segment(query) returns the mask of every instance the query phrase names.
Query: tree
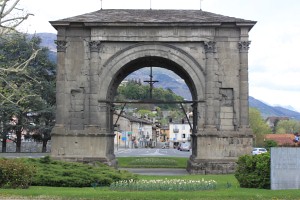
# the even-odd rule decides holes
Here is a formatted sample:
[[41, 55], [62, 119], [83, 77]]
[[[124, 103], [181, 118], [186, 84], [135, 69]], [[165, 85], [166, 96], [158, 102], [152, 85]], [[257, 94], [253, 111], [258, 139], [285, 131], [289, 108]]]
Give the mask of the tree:
[[[121, 84], [118, 88], [117, 92], [117, 96], [114, 98], [119, 101], [128, 100], [145, 100], [149, 99], [149, 93], [150, 89], [148, 85], [141, 85], [139, 81], [129, 80], [127, 84]], [[183, 97], [177, 95], [171, 90], [170, 89], [166, 90], [162, 88], [154, 88], [153, 91], [153, 99], [157, 100], [166, 101], [166, 102], [171, 101], [184, 101]], [[159, 105], [161, 109], [179, 109], [179, 106], [175, 104], [171, 104], [165, 103], [167, 104], [161, 104]], [[146, 109], [145, 106], [144, 109]]]
[[278, 143], [276, 141], [272, 140], [266, 140], [265, 143], [265, 147], [269, 152], [271, 148], [272, 147], [277, 147], [278, 145]]
[[282, 133], [280, 134], [287, 133], [299, 133], [300, 131], [300, 122], [295, 120], [280, 120], [276, 125], [275, 129], [276, 133]]
[[[36, 133], [34, 134], [50, 135], [49, 128], [46, 128], [46, 133], [42, 126], [52, 125], [51, 121], [54, 121], [53, 113], [53, 109], [55, 102], [55, 65], [48, 60], [48, 49], [39, 47], [41, 42], [40, 38], [34, 36], [29, 38], [25, 34], [17, 33], [7, 35], [7, 36], [0, 40], [0, 66], [6, 67], [7, 66], [11, 66], [15, 62], [22, 62], [28, 58], [33, 53], [34, 49], [40, 49], [39, 53], [35, 56], [35, 59], [30, 60], [27, 65], [25, 70], [17, 71], [6, 71], [1, 74], [5, 77], [0, 81], [0, 92], [3, 96], [0, 96], [0, 103], [2, 111], [0, 115], [5, 128], [2, 132], [2, 137], [7, 139], [7, 133], [12, 132], [17, 136], [14, 142], [16, 142], [16, 152], [20, 152], [22, 132], [26, 131]], [[36, 115], [36, 119], [34, 120], [29, 116]], [[4, 144], [7, 141], [3, 139]], [[49, 139], [48, 135], [47, 137], [42, 137]]]
[[263, 146], [264, 144], [264, 135], [272, 132], [270, 128], [265, 122], [262, 117], [259, 111], [258, 110], [254, 108], [250, 108], [249, 111], [249, 117], [250, 127], [251, 127], [254, 134], [254, 145], [257, 146]]
[[[16, 29], [22, 22], [28, 18], [31, 14], [25, 12], [21, 9], [17, 7], [20, 0], [0, 0], [0, 36], [2, 46], [4, 41], [7, 44], [17, 42], [13, 41], [14, 37], [8, 37], [12, 34], [14, 34], [17, 32]], [[15, 104], [28, 97], [28, 94], [24, 95], [19, 98], [14, 98], [14, 96], [20, 96], [21, 91], [18, 90], [12, 82], [11, 84], [7, 78], [8, 74], [25, 73], [27, 72], [27, 67], [30, 61], [34, 59], [40, 50], [39, 48], [32, 48], [31, 54], [27, 55], [26, 57], [22, 56], [22, 59], [11, 60], [8, 62], [0, 64], [0, 81], [5, 83], [10, 89], [10, 93], [1, 91], [0, 96], [3, 101]], [[4, 56], [1, 53], [0, 56], [3, 59]], [[27, 82], [23, 82], [23, 84], [27, 84]], [[1, 49], [3, 48], [1, 45]], [[16, 51], [16, 55], [18, 55]], [[13, 103], [13, 99], [15, 100]]]
[[[40, 42], [38, 38], [34, 37], [27, 43], [23, 34], [19, 34], [16, 30], [17, 27], [32, 14], [24, 12], [24, 10], [18, 7], [19, 0], [0, 0], [0, 51], [0, 103], [0, 129], [3, 140], [2, 151], [5, 151], [7, 134], [9, 131], [13, 131], [17, 134], [16, 144], [17, 142], [17, 147], [16, 151], [20, 151], [21, 139], [21, 134], [28, 120], [26, 115], [31, 112], [32, 106], [37, 105], [42, 105], [45, 100], [38, 92], [43, 84], [39, 78], [44, 77], [34, 71], [45, 73], [45, 70], [36, 70], [39, 68], [29, 67], [29, 65], [34, 66], [34, 60], [41, 51], [39, 44]], [[52, 72], [48, 71], [46, 74]]]

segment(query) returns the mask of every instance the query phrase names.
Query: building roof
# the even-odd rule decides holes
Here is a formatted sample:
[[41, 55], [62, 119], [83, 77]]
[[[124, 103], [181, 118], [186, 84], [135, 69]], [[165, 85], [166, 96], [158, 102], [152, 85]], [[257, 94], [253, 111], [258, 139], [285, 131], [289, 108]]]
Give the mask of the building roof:
[[273, 116], [269, 117], [265, 120], [268, 121], [271, 123], [275, 123], [276, 121], [283, 120], [289, 120], [289, 117], [282, 117]]
[[294, 145], [294, 144], [293, 140], [295, 136], [293, 135], [295, 134], [266, 134], [265, 137], [266, 140], [271, 140], [276, 141], [279, 146], [286, 145], [284, 146], [289, 145]]
[[142, 119], [135, 117], [127, 115], [120, 115], [123, 117], [128, 119], [129, 121], [134, 122], [146, 124], [150, 125], [151, 123], [152, 125], [152, 122], [144, 119]]
[[151, 23], [158, 24], [165, 23], [184, 23], [182, 24], [191, 23], [205, 24], [210, 23], [239, 23], [253, 27], [252, 26], [257, 22], [253, 21], [221, 15], [213, 13], [200, 10], [165, 10], [125, 9], [102, 9], [97, 11], [81, 15], [50, 22], [53, 26], [67, 25], [71, 23], [88, 23], [105, 23]]

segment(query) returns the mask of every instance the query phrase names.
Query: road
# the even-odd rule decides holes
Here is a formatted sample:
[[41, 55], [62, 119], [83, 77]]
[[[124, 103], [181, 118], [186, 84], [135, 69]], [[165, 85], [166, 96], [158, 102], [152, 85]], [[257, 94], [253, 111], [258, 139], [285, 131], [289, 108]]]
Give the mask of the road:
[[190, 157], [191, 153], [192, 152], [185, 151], [181, 151], [174, 149], [158, 149], [152, 148], [154, 149], [148, 148], [129, 149], [124, 149], [124, 148], [122, 149], [116, 149], [115, 153], [116, 157], [148, 157], [146, 156], [153, 157]]
[[[191, 152], [185, 151], [181, 151], [174, 149], [164, 149], [152, 148], [154, 149], [148, 148], [129, 149], [121, 148], [115, 148], [115, 153], [116, 157], [148, 157], [146, 156], [153, 157], [189, 157], [191, 154]], [[50, 155], [50, 153], [34, 153], [30, 152], [32, 153], [0, 153], [0, 157], [13, 158], [25, 157], [34, 158], [38, 158], [43, 157], [47, 155]]]

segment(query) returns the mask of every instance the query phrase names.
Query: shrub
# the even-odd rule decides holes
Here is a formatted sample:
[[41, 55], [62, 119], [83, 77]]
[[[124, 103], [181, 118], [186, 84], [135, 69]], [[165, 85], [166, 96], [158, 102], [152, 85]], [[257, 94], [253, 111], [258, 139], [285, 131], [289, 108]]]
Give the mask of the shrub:
[[272, 140], [266, 140], [264, 143], [265, 148], [269, 151], [270, 151], [271, 147], [277, 147], [278, 145], [278, 143], [276, 141]]
[[49, 157], [45, 157], [40, 159], [27, 159], [27, 162], [32, 164], [36, 166], [36, 170], [37, 172], [33, 180], [32, 185], [41, 186], [64, 187], [88, 187], [92, 186], [96, 184], [99, 186], [106, 186], [110, 185], [114, 181], [124, 180], [137, 179], [136, 176], [126, 171], [115, 170], [115, 169], [100, 163], [97, 163], [97, 166], [92, 166], [87, 164], [61, 161], [53, 160]]
[[263, 154], [251, 156], [252, 155], [246, 155], [239, 157], [237, 164], [237, 168], [235, 173], [235, 177], [236, 177], [240, 185], [240, 187], [249, 188], [260, 188], [269, 189], [270, 187], [270, 153], [263, 153]]
[[33, 177], [35, 173], [35, 169], [33, 166], [23, 162], [21, 159], [0, 159], [0, 187], [7, 188], [21, 188], [25, 189], [29, 187], [31, 184]]

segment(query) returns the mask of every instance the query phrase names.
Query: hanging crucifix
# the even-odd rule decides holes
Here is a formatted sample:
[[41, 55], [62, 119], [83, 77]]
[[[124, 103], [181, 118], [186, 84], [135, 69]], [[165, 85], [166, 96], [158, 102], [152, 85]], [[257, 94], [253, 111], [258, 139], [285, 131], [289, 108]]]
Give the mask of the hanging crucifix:
[[152, 66], [151, 68], [150, 66], [150, 76], [149, 74], [150, 80], [148, 81], [143, 81], [146, 82], [150, 85], [150, 92], [149, 90], [150, 94], [149, 97], [150, 95], [150, 100], [152, 100], [153, 88], [154, 83], [158, 82], [160, 81], [157, 81], [153, 80]]
[[200, 10], [202, 10], [202, 1], [204, 0], [200, 0]]

